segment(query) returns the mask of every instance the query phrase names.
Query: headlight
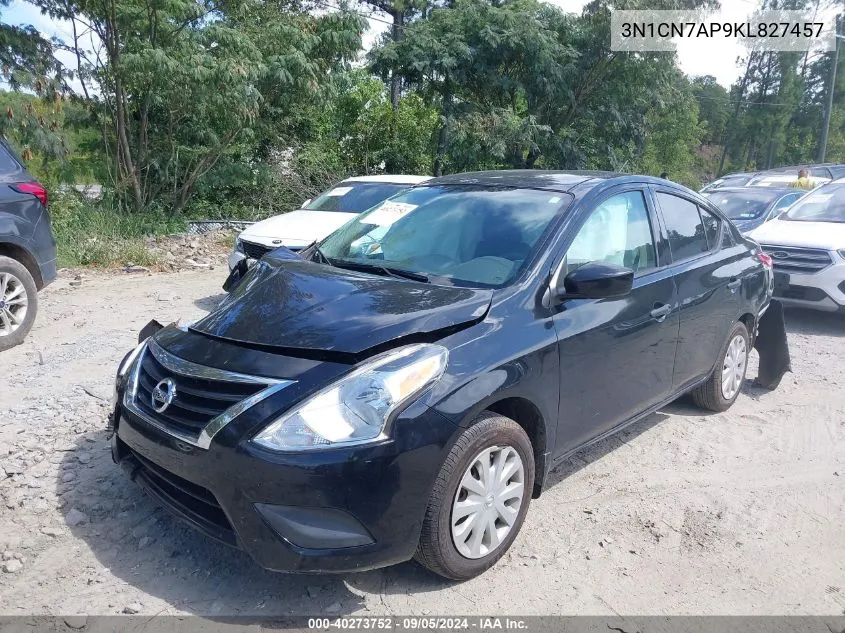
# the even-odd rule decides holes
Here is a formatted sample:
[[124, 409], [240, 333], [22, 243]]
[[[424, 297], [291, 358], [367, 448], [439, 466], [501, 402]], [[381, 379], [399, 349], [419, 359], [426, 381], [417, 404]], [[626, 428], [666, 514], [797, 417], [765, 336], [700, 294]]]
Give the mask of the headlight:
[[134, 348], [131, 352], [127, 354], [118, 366], [115, 383], [112, 396], [112, 409], [118, 404], [119, 398], [119, 391], [124, 388], [128, 373], [143, 350], [148, 340], [144, 340]]
[[442, 375], [447, 365], [448, 350], [440, 345], [418, 344], [404, 347], [373, 359], [360, 368], [312, 396], [294, 409], [273, 422], [252, 440], [260, 445], [273, 450], [306, 450], [359, 444], [384, 439], [387, 421]]
[[140, 343], [128, 354], [124, 357], [119, 366], [117, 372], [117, 381], [119, 382], [125, 377], [147, 343], [147, 339], [146, 339]]

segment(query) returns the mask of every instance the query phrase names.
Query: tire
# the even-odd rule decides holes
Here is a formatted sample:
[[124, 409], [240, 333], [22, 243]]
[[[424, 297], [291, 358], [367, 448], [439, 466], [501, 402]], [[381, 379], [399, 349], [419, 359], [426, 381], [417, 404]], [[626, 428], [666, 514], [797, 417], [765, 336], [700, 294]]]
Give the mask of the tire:
[[[532, 445], [523, 428], [507, 417], [487, 411], [481, 413], [471, 426], [456, 441], [445, 460], [435, 482], [426, 512], [415, 560], [438, 575], [455, 580], [465, 580], [481, 574], [495, 564], [511, 546], [522, 526], [529, 506], [535, 480], [535, 465]], [[473, 474], [481, 456], [500, 466], [500, 473], [521, 466], [522, 470], [509, 475], [496, 500], [491, 492], [473, 504], [463, 485], [464, 475], [474, 478]], [[454, 503], [470, 503], [481, 510], [459, 519], [460, 526], [454, 528], [471, 534], [461, 546], [468, 555], [460, 553], [453, 535], [452, 516]], [[484, 524], [482, 536], [488, 543], [479, 545], [474, 558], [469, 551], [475, 526]], [[515, 495], [520, 482], [522, 486], [518, 508], [514, 507], [515, 499], [506, 499], [507, 495]], [[499, 508], [511, 518], [510, 524], [504, 520]], [[493, 537], [499, 542], [493, 546]], [[508, 532], [501, 534], [508, 527]]]
[[36, 283], [26, 267], [17, 261], [8, 257], [0, 256], [0, 351], [4, 351], [22, 343], [32, 326], [36, 316], [38, 305]]
[[[741, 385], [745, 378], [750, 350], [750, 339], [748, 331], [743, 322], [737, 322], [732, 329], [720, 351], [719, 360], [707, 381], [693, 390], [691, 394], [695, 403], [704, 409], [716, 412], [723, 412], [732, 406], [741, 391]], [[734, 381], [735, 389], [729, 389], [727, 395], [723, 387], [723, 381], [727, 366], [730, 361], [729, 354], [731, 347], [739, 337], [741, 338], [744, 355], [741, 371], [736, 371], [733, 375], [740, 374], [738, 384]]]

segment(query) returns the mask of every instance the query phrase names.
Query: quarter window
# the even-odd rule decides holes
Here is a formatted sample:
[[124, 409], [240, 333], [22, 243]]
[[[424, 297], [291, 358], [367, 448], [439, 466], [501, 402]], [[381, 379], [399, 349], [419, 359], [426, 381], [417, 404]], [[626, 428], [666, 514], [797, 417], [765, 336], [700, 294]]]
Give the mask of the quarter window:
[[[673, 260], [678, 261], [699, 255], [708, 251], [708, 243], [704, 223], [699, 213], [697, 205], [687, 200], [674, 195], [657, 192], [657, 198], [666, 224]], [[718, 218], [713, 217], [714, 221], [718, 222]]]
[[601, 203], [591, 214], [576, 236], [567, 253], [566, 265], [568, 272], [586, 263], [598, 261], [616, 264], [630, 268], [636, 272], [656, 267], [655, 249], [645, 201], [641, 191], [631, 191], [610, 197]]
[[721, 229], [721, 220], [715, 215], [703, 208], [699, 207], [699, 211], [704, 225], [706, 239], [710, 250], [712, 250], [716, 247]]

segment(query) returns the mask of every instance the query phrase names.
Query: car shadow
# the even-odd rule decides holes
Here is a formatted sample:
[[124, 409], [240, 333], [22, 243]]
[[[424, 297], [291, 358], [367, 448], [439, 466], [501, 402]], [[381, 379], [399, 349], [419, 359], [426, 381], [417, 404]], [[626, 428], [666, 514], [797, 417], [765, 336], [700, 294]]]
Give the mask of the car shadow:
[[[262, 569], [245, 553], [222, 545], [177, 520], [129, 478], [126, 472], [112, 461], [107, 432], [99, 431], [81, 435], [75, 440], [76, 450], [66, 452], [60, 466], [56, 489], [64, 519], [74, 537], [83, 541], [106, 570], [127, 584], [156, 599], [156, 604], [141, 604], [145, 613], [162, 612], [159, 600], [164, 602], [174, 611], [213, 617], [242, 616], [264, 617], [294, 615], [343, 615], [366, 609], [366, 598], [347, 587], [344, 575], [298, 575], [275, 573]], [[399, 577], [415, 578], [417, 570], [400, 571]], [[114, 613], [120, 613], [126, 604], [114, 602]]]
[[217, 309], [223, 300], [228, 297], [228, 293], [223, 292], [195, 299], [193, 302], [195, 306], [207, 312], [211, 312]]
[[799, 308], [788, 308], [785, 312], [786, 329], [788, 333], [797, 333], [809, 335], [817, 335], [839, 337], [845, 337], [845, 315], [836, 313], [825, 312]]
[[663, 409], [644, 418], [609, 437], [581, 449], [571, 455], [549, 473], [546, 487], [555, 486], [591, 464], [599, 460], [660, 423], [668, 418]]

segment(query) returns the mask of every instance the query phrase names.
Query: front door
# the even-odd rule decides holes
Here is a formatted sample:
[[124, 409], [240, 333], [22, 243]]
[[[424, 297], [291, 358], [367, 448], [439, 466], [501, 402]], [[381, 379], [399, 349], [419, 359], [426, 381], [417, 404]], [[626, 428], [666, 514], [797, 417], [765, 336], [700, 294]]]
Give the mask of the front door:
[[615, 427], [666, 398], [671, 392], [674, 360], [679, 327], [674, 279], [668, 268], [661, 267], [655, 242], [656, 218], [641, 188], [613, 192], [597, 203], [584, 220], [567, 250], [560, 273], [564, 275], [586, 262], [603, 261], [631, 268], [635, 274], [632, 293], [617, 299], [565, 299], [554, 318], [559, 340], [560, 372], [560, 417], [558, 431], [557, 453], [562, 454]]

